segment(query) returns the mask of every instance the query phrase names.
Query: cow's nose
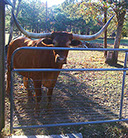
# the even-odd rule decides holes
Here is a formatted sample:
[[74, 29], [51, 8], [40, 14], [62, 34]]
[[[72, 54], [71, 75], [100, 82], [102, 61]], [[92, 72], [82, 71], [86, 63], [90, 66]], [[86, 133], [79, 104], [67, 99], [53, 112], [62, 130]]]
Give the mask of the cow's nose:
[[61, 56], [57, 54], [55, 61], [57, 63], [63, 64], [67, 64], [67, 62], [66, 57], [62, 56]]

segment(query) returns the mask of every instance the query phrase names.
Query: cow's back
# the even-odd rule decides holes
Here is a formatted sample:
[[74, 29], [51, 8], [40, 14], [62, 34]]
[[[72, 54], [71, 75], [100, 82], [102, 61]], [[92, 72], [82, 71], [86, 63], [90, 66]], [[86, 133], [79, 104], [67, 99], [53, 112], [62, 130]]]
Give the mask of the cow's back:
[[20, 37], [10, 42], [8, 49], [7, 56], [7, 62], [10, 63], [10, 59], [12, 54], [17, 48], [27, 46], [32, 46], [37, 42], [30, 40], [32, 39], [29, 39], [25, 37]]
[[[62, 66], [55, 63], [55, 61], [54, 52], [51, 50], [20, 50], [15, 54], [13, 64], [15, 69], [16, 68], [61, 68]], [[47, 87], [54, 87], [56, 80], [59, 74], [59, 72], [20, 72], [18, 73], [28, 78], [32, 78], [34, 80], [41, 80], [43, 81], [43, 85]], [[29, 47], [41, 47], [45, 46], [41, 43], [41, 40], [34, 40], [34, 41], [30, 39], [23, 37], [21, 37], [11, 42], [9, 46], [8, 51], [7, 58], [8, 66], [10, 66], [11, 58], [11, 56], [14, 50], [18, 49], [17, 48], [26, 46]]]

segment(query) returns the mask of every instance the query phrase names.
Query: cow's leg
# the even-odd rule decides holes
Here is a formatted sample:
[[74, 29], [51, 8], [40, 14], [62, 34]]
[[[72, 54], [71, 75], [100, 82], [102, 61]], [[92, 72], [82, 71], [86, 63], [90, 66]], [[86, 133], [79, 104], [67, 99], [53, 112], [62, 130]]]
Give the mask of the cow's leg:
[[42, 81], [33, 81], [36, 95], [36, 110], [40, 109], [39, 108], [39, 103], [41, 100], [41, 95], [42, 95], [41, 91], [41, 87]]
[[25, 77], [23, 77], [23, 82], [25, 87], [26, 87], [28, 94], [28, 101], [32, 101], [33, 95], [32, 96], [32, 91], [30, 85], [30, 79]]
[[52, 98], [53, 88], [48, 88], [47, 95], [47, 99], [48, 103], [50, 103]]
[[52, 98], [53, 88], [48, 88], [47, 95], [47, 104], [48, 108], [51, 108], [51, 102]]

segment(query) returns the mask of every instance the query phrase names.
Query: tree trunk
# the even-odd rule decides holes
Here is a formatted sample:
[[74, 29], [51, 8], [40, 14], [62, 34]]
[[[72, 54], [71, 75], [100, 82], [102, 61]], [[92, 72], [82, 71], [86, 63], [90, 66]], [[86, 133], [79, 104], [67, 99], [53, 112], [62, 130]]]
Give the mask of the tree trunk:
[[[123, 26], [124, 25], [118, 25], [117, 28], [117, 32], [116, 37], [114, 43], [114, 48], [119, 48], [121, 38], [121, 34]], [[114, 54], [114, 61], [113, 59], [114, 64], [117, 64], [118, 58], [118, 52], [116, 51], [112, 54]]]
[[[121, 38], [121, 34], [123, 26], [124, 21], [124, 17], [126, 13], [126, 12], [124, 9], [123, 12], [119, 12], [119, 14], [117, 14], [117, 22], [118, 20], [117, 32], [116, 37], [114, 43], [114, 48], [119, 48]], [[115, 65], [116, 63], [117, 65], [118, 57], [118, 53], [116, 50], [114, 53], [114, 61], [113, 59]]]
[[[115, 10], [116, 15], [118, 24], [117, 27], [117, 32], [114, 43], [114, 48], [119, 48], [121, 38], [121, 34], [123, 26], [124, 21], [124, 17], [126, 13], [126, 11], [121, 9], [122, 10]], [[114, 51], [116, 52], [108, 52], [108, 54], [105, 62], [111, 64], [117, 64], [118, 58], [118, 51]]]

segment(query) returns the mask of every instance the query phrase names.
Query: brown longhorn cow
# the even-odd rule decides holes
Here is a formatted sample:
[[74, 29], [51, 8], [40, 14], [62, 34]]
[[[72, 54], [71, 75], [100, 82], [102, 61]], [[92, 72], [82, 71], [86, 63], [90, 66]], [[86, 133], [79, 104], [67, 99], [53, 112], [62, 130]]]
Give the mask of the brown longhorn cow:
[[[65, 64], [68, 53], [68, 51], [52, 50], [19, 50], [15, 55], [13, 64], [14, 68], [56, 68], [61, 69], [63, 64]], [[77, 41], [72, 40], [72, 34], [68, 33], [60, 32], [53, 32], [50, 39], [48, 38], [47, 40], [47, 38], [36, 40], [32, 40], [28, 38], [24, 37], [20, 37], [12, 41], [9, 46], [7, 56], [7, 66], [8, 70], [7, 75], [7, 91], [9, 94], [10, 90], [10, 70], [11, 56], [14, 50], [18, 49], [17, 48], [26, 46], [31, 47], [50, 47], [54, 45], [59, 46], [67, 47], [71, 44], [72, 46], [79, 45], [81, 42], [77, 40]], [[27, 78], [31, 78], [33, 81], [37, 98], [37, 102], [38, 104], [41, 99], [41, 88], [40, 90], [42, 84], [44, 84], [42, 85], [48, 88], [47, 96], [48, 94], [48, 102], [50, 101], [53, 89], [56, 83], [57, 78], [59, 74], [59, 72], [20, 72], [18, 73], [25, 77], [22, 79], [24, 80], [24, 84], [27, 89], [29, 89]], [[28, 97], [31, 97], [32, 95], [31, 91], [28, 91]]]
[[[113, 17], [105, 24], [99, 32], [93, 35], [82, 35], [74, 34], [66, 32], [62, 32], [42, 33], [32, 33], [28, 32], [21, 27], [13, 13], [14, 20], [19, 30], [28, 37], [30, 37], [28, 38], [24, 37], [21, 37], [16, 39], [11, 42], [8, 49], [7, 58], [7, 66], [8, 70], [7, 75], [7, 92], [9, 95], [10, 91], [10, 70], [11, 56], [14, 50], [20, 47], [25, 47], [23, 46], [32, 47], [64, 47], [77, 46], [81, 44], [80, 40], [93, 40], [98, 38], [106, 29], [110, 22]], [[62, 67], [66, 62], [68, 51], [60, 50], [20, 50], [15, 54], [13, 64], [15, 69], [16, 68], [54, 68], [61, 69]], [[32, 71], [34, 72], [19, 72], [19, 74], [20, 74], [24, 77], [23, 80], [28, 80], [26, 79], [31, 78], [33, 81], [36, 95], [37, 105], [36, 103], [37, 107], [38, 108], [41, 97], [41, 86], [42, 85], [48, 88], [47, 94], [48, 98], [48, 102], [50, 102], [54, 86], [55, 86], [57, 78], [60, 72], [47, 72], [49, 71], [43, 72], [36, 72]], [[27, 81], [24, 81], [24, 85], [28, 88], [28, 84]], [[32, 92], [28, 90], [28, 96], [32, 96]], [[30, 39], [29, 38], [39, 38], [41, 39], [36, 40], [32, 40]]]

